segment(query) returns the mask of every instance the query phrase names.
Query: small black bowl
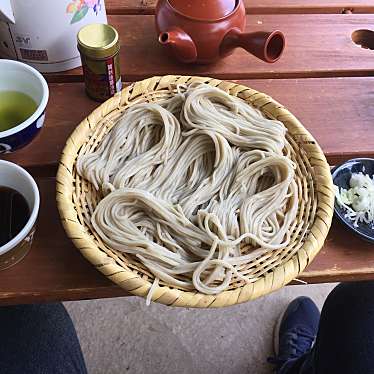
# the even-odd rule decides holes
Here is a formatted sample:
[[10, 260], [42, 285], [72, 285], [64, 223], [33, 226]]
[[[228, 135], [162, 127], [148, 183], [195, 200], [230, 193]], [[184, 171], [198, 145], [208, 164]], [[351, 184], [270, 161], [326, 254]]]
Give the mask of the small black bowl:
[[[355, 158], [357, 159], [352, 159], [340, 165], [333, 168], [331, 172], [332, 174], [333, 182], [336, 186], [348, 189], [350, 188], [349, 183], [352, 174], [361, 172], [367, 174], [371, 177], [374, 175], [374, 159], [368, 158]], [[339, 220], [360, 237], [369, 242], [374, 243], [374, 224], [369, 225], [365, 223], [358, 222], [358, 227], [354, 226], [352, 221], [345, 217], [346, 210], [339, 205], [335, 198], [334, 214]]]

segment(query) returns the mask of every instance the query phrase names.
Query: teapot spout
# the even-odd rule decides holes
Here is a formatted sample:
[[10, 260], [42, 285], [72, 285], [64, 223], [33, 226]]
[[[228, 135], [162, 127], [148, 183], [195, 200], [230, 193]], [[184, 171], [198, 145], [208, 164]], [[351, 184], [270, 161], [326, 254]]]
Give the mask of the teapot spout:
[[221, 54], [227, 54], [234, 48], [241, 47], [258, 58], [269, 63], [274, 63], [280, 58], [283, 52], [285, 44], [285, 39], [283, 33], [279, 31], [267, 32], [260, 32], [244, 33], [237, 29], [231, 29], [226, 35], [221, 45]]
[[187, 63], [191, 63], [196, 61], [197, 57], [197, 52], [196, 47], [193, 41], [190, 36], [181, 29], [177, 27], [173, 27], [167, 31], [159, 33], [159, 39], [160, 44], [169, 46], [173, 54], [182, 62]]

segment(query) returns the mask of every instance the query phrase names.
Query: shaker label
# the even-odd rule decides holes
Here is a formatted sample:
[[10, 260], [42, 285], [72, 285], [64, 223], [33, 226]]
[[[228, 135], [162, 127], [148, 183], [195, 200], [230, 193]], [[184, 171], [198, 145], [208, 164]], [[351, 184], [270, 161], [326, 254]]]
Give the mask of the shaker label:
[[113, 58], [109, 58], [111, 59], [106, 60], [107, 70], [108, 80], [108, 84], [110, 95], [114, 95], [116, 93], [115, 76], [115, 71], [114, 62]]
[[81, 54], [82, 66], [83, 68], [85, 84], [88, 95], [96, 100], [103, 101], [120, 91], [122, 87], [119, 64], [119, 58], [118, 53], [114, 56], [101, 60], [91, 58]]

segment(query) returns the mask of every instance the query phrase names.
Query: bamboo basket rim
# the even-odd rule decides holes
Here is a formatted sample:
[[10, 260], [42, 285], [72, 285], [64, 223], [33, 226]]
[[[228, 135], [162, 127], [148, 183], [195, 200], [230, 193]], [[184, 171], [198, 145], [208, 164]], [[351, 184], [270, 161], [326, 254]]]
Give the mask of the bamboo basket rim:
[[208, 295], [193, 291], [186, 291], [165, 285], [159, 285], [155, 289], [151, 300], [172, 306], [193, 307], [219, 307], [232, 305], [252, 300], [281, 288], [299, 275], [314, 258], [323, 245], [332, 221], [334, 200], [333, 184], [329, 166], [323, 153], [315, 139], [287, 109], [269, 96], [241, 84], [207, 77], [169, 75], [154, 77], [135, 82], [126, 87], [122, 91], [99, 106], [80, 123], [69, 137], [63, 150], [56, 178], [56, 197], [60, 218], [67, 235], [84, 256], [101, 272], [118, 285], [134, 295], [145, 297], [153, 283], [136, 272], [125, 268], [98, 247], [88, 231], [80, 221], [75, 204], [74, 177], [74, 167], [79, 150], [99, 123], [108, 115], [116, 111], [122, 110], [134, 100], [146, 94], [167, 89], [171, 84], [201, 82], [215, 86], [235, 96], [239, 96], [271, 118], [279, 120], [284, 123], [298, 147], [303, 150], [313, 171], [317, 201], [314, 219], [302, 245], [286, 262], [275, 266], [256, 281], [231, 290], [227, 290], [215, 295]]

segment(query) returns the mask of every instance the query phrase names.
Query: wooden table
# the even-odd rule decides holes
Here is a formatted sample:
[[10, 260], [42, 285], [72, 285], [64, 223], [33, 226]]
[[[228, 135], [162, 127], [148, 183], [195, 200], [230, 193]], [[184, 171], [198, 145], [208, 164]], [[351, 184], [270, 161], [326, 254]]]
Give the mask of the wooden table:
[[[248, 0], [246, 4], [248, 30], [279, 29], [285, 33], [287, 44], [284, 54], [278, 62], [272, 65], [266, 64], [240, 50], [215, 65], [205, 66], [181, 65], [166, 57], [156, 41], [153, 16], [155, 0], [106, 0], [109, 22], [118, 29], [121, 37], [121, 67], [124, 81], [131, 81], [159, 74], [177, 74], [208, 75], [224, 79], [239, 80], [246, 85], [267, 93], [283, 104], [300, 119], [321, 145], [331, 165], [353, 157], [374, 157], [374, 50], [362, 48], [351, 41], [351, 34], [356, 30], [374, 28], [374, 3], [370, 0], [352, 0], [348, 1], [328, 0]], [[58, 161], [66, 139], [75, 127], [97, 104], [86, 97], [82, 81], [81, 68], [70, 71], [46, 76], [50, 84], [50, 96], [45, 127], [38, 138], [27, 148], [2, 158], [16, 162], [28, 168], [36, 178], [41, 192], [41, 208], [37, 233], [32, 251], [19, 265], [0, 273], [0, 304], [6, 304], [122, 296], [127, 293], [110, 282], [85, 260], [66, 237], [59, 220], [55, 202], [55, 174]], [[338, 223], [334, 223], [323, 248], [315, 260], [304, 272], [300, 278], [310, 283], [365, 279], [374, 279], [374, 247], [345, 231]], [[374, 37], [361, 42], [374, 49]]]

